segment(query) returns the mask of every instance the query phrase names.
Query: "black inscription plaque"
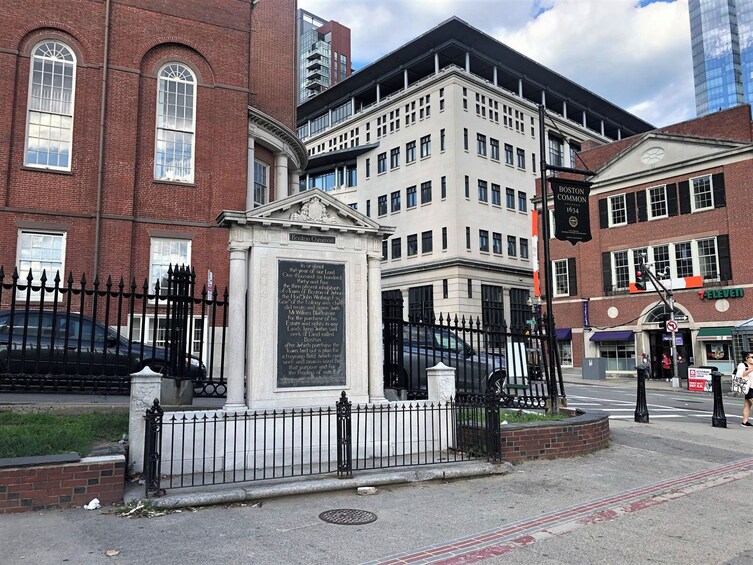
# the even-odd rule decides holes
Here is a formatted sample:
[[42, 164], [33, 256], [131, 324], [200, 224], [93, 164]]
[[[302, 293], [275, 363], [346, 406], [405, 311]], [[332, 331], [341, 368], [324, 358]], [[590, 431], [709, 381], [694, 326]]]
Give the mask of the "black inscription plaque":
[[324, 386], [342, 386], [346, 385], [345, 366], [345, 266], [341, 264], [280, 260], [278, 270], [278, 363], [277, 386], [281, 388]]

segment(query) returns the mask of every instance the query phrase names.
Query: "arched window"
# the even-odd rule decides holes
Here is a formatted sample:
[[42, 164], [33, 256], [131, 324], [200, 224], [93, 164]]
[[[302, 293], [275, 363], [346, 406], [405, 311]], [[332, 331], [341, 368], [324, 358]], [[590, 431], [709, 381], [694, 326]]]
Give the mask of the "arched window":
[[194, 179], [195, 111], [196, 105], [196, 78], [189, 68], [182, 64], [171, 63], [164, 66], [159, 72], [158, 87], [155, 159], [154, 177], [158, 180], [192, 183]]
[[70, 48], [63, 43], [53, 40], [47, 40], [37, 45], [32, 52], [27, 118], [26, 147], [24, 162], [27, 166], [70, 171], [73, 125], [76, 64], [75, 56]]

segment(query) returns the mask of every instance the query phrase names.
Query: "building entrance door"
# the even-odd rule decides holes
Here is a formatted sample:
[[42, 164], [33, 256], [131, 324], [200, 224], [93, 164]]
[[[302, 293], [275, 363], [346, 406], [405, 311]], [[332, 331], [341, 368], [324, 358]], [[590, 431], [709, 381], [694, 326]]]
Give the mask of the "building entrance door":
[[[671, 333], [667, 333], [663, 330], [652, 330], [647, 332], [649, 336], [650, 356], [653, 378], [665, 378], [662, 372], [661, 362], [664, 352], [671, 357]], [[691, 359], [694, 357], [692, 346], [690, 329], [680, 329], [675, 333], [678, 370], [678, 376], [682, 379], [687, 379], [687, 369]]]

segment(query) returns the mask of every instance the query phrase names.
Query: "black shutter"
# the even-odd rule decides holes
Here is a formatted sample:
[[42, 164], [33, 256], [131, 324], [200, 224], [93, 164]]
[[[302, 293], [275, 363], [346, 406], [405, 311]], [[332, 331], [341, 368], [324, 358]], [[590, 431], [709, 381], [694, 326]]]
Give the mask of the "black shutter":
[[612, 290], [611, 269], [611, 252], [602, 252], [602, 266], [603, 288], [605, 295], [610, 294]]
[[627, 223], [630, 224], [636, 223], [636, 214], [635, 193], [630, 192], [625, 195], [626, 201]]
[[645, 222], [648, 218], [647, 214], [646, 201], [646, 192], [642, 190], [636, 193], [637, 217], [639, 222]]
[[577, 286], [576, 269], [575, 258], [568, 258], [568, 278], [569, 292], [569, 296], [577, 296]]
[[689, 181], [682, 181], [678, 184], [679, 188], [679, 194], [680, 214], [686, 214], [691, 213], [691, 205], [690, 196]]
[[724, 173], [719, 173], [712, 175], [712, 179], [714, 200], [714, 207], [717, 208], [726, 207], [726, 201], [725, 190]]
[[667, 200], [668, 216], [672, 217], [678, 215], [677, 201], [677, 188], [675, 183], [666, 185]]
[[598, 200], [599, 212], [600, 228], [604, 229], [609, 227], [608, 208], [607, 198], [603, 198]]
[[717, 245], [719, 264], [720, 281], [728, 281], [732, 280], [731, 264], [729, 244], [729, 235], [719, 235], [717, 238]]

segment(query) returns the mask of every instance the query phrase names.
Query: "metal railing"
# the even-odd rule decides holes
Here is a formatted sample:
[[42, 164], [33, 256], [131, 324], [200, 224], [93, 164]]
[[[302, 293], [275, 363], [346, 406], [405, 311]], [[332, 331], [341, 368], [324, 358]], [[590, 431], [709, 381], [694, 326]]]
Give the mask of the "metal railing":
[[[426, 369], [440, 362], [456, 369], [456, 389], [459, 394], [482, 394], [489, 391], [519, 397], [511, 402], [513, 406], [540, 408], [545, 406], [550, 396], [550, 386], [546, 378], [551, 362], [560, 370], [555, 356], [549, 354], [545, 334], [539, 330], [541, 322], [534, 326], [508, 329], [504, 322], [498, 326], [483, 325], [481, 318], [450, 317], [440, 314], [437, 320], [407, 322], [402, 320], [401, 297], [395, 307], [389, 299], [383, 299], [384, 380], [386, 388], [395, 390], [409, 399], [427, 398]], [[564, 398], [564, 383], [559, 375], [557, 395]]]
[[352, 405], [344, 390], [335, 405], [315, 408], [272, 410], [248, 412], [163, 412], [157, 403], [147, 411], [144, 467], [146, 496], [157, 495], [165, 489], [330, 474], [345, 478], [364, 470], [467, 461], [481, 457], [495, 460], [499, 458], [499, 396], [467, 398], [459, 402], [411, 402], [376, 405]]
[[35, 281], [31, 271], [22, 279], [16, 269], [8, 279], [0, 266], [0, 391], [69, 392], [128, 394], [130, 385], [129, 375], [146, 366], [177, 380], [193, 380], [195, 392], [213, 395], [224, 394], [224, 350], [228, 296], [209, 295], [205, 287], [196, 294], [194, 271], [187, 266], [171, 266], [165, 279], [150, 286], [147, 280], [139, 287], [134, 278], [128, 287], [122, 277], [116, 284], [110, 276], [103, 284], [97, 276], [91, 284], [83, 274], [77, 284], [70, 273], [64, 282], [59, 272], [50, 280], [45, 272]]

